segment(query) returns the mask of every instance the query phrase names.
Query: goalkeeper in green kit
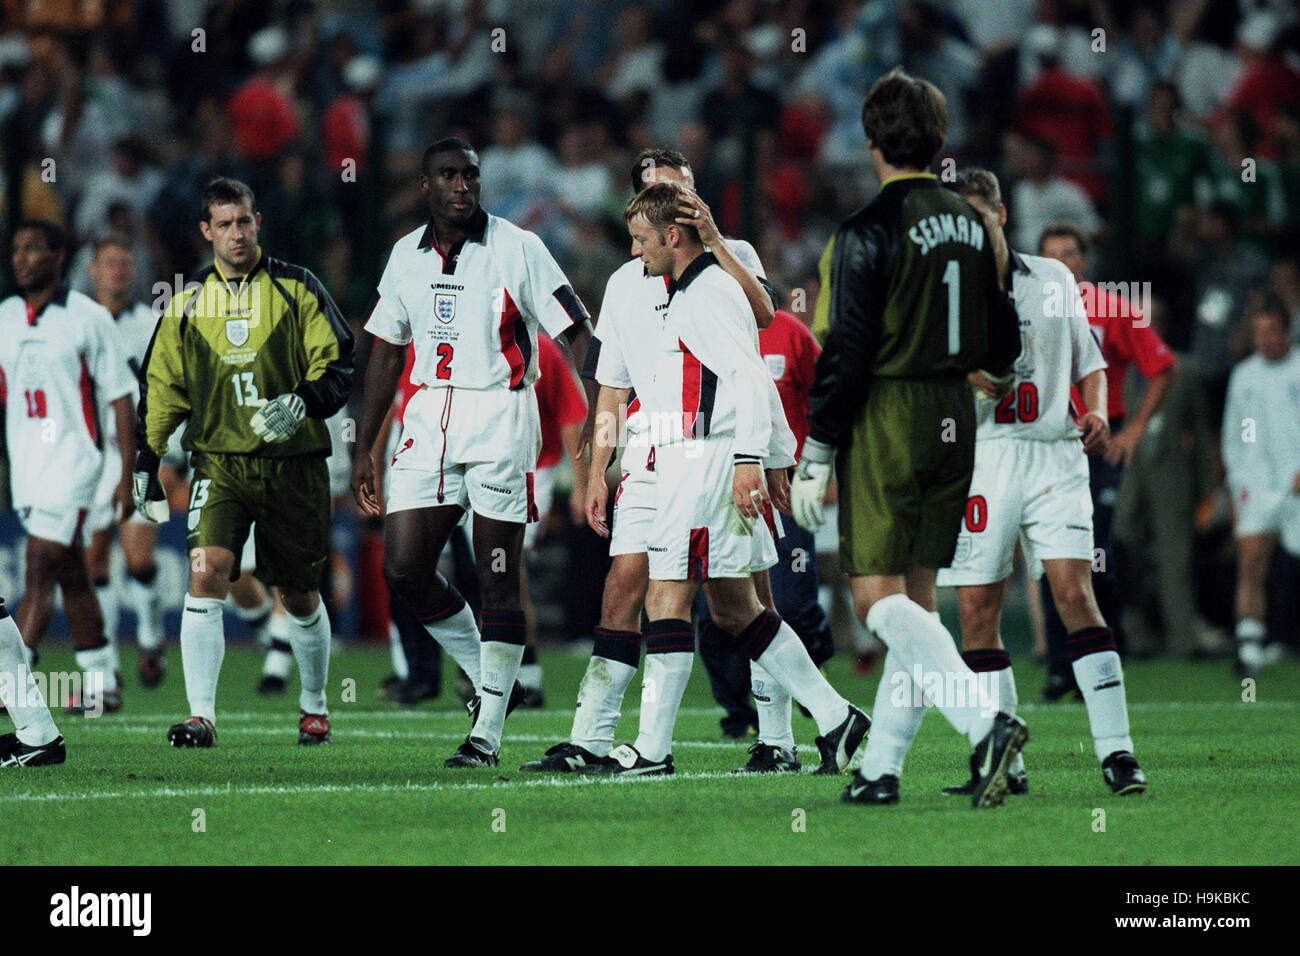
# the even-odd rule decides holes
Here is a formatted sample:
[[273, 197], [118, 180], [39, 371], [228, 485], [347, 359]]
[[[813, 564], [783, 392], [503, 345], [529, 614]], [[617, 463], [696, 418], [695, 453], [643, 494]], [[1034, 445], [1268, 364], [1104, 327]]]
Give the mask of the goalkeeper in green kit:
[[331, 638], [330, 624], [318, 591], [328, 548], [330, 440], [324, 420], [343, 407], [351, 388], [354, 339], [335, 303], [310, 270], [265, 256], [257, 242], [261, 219], [251, 190], [240, 181], [218, 178], [203, 193], [199, 228], [213, 250], [213, 262], [172, 298], [158, 323], [141, 372], [134, 496], [137, 510], [155, 522], [167, 514], [156, 472], [170, 434], [184, 423], [183, 447], [190, 452], [193, 471], [187, 515], [190, 576], [182, 617], [180, 640], [190, 717], [168, 729], [168, 741], [177, 748], [215, 746], [216, 688], [224, 652], [223, 607], [231, 581], [241, 573], [237, 561], [252, 527], [256, 552], [256, 577], [278, 590], [288, 616], [290, 640], [301, 676], [299, 744], [331, 742], [325, 693]]

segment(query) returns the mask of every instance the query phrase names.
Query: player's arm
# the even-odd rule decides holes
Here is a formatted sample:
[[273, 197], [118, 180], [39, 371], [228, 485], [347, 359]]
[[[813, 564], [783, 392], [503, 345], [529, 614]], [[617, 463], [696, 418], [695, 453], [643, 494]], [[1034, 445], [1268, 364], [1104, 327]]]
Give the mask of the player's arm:
[[567, 367], [562, 367], [562, 383], [559, 389], [559, 432], [561, 441], [569, 456], [573, 472], [573, 483], [570, 495], [570, 513], [574, 523], [581, 523], [587, 486], [587, 467], [584, 438], [589, 441], [591, 433], [585, 433], [585, 426], [588, 419], [588, 403], [578, 381]]
[[1008, 391], [1014, 380], [1014, 363], [1020, 354], [1022, 346], [1017, 310], [1010, 294], [1009, 252], [1003, 260], [995, 250], [991, 238], [985, 245], [985, 261], [989, 278], [987, 288], [988, 314], [988, 350], [980, 369], [995, 389], [990, 397], [999, 398]]
[[307, 369], [302, 380], [288, 393], [273, 398], [254, 413], [251, 422], [252, 428], [263, 440], [274, 443], [285, 441], [294, 434], [306, 418], [327, 419], [343, 408], [351, 391], [353, 368], [354, 337], [341, 312], [321, 283], [309, 270], [303, 269], [300, 279], [302, 289], [298, 303], [302, 340], [307, 356]]
[[824, 522], [824, 501], [831, 474], [835, 448], [843, 444], [855, 417], [866, 401], [870, 378], [866, 370], [871, 367], [882, 333], [891, 253], [884, 232], [873, 225], [857, 230], [841, 227], [829, 243], [819, 262], [820, 290], [814, 314], [814, 336], [821, 332], [822, 350], [816, 361], [814, 381], [809, 391], [809, 431], [791, 489], [792, 512], [797, 522], [814, 531]]
[[580, 375], [583, 360], [589, 348], [592, 337], [592, 327], [588, 311], [539, 237], [531, 233], [524, 233], [521, 249], [526, 278], [521, 289], [521, 307], [530, 311], [550, 337], [563, 347], [569, 364]]
[[[753, 396], [762, 394], [772, 384], [770, 372], [748, 337], [740, 333], [741, 323], [748, 323], [749, 315], [742, 315], [737, 302], [720, 292], [711, 290], [708, 295], [700, 298], [691, 321], [683, 322], [677, 330], [682, 343], [703, 365], [728, 378], [735, 396]], [[766, 403], [760, 404], [737, 400], [734, 446], [733, 496], [737, 509], [746, 517], [759, 517], [764, 501], [771, 501], [763, 480], [762, 465], [772, 439], [772, 417]]]
[[591, 528], [603, 537], [609, 537], [610, 531], [606, 520], [608, 487], [605, 480], [605, 474], [617, 450], [619, 438], [619, 424], [631, 394], [631, 388], [617, 388], [601, 385], [598, 390], [597, 399], [593, 405], [595, 426], [591, 441], [591, 463], [587, 472], [585, 513], [587, 521]]
[[702, 242], [713, 253], [720, 267], [740, 283], [752, 311], [757, 326], [760, 330], [768, 328], [775, 319], [776, 297], [773, 289], [762, 277], [762, 271], [755, 262], [743, 263], [731, 249], [717, 227], [709, 208], [693, 190], [684, 188], [679, 210], [678, 224], [695, 226]]
[[382, 505], [379, 495], [379, 487], [374, 460], [374, 452], [381, 427], [391, 412], [393, 396], [396, 392], [405, 363], [409, 340], [404, 343], [392, 342], [376, 334], [367, 364], [363, 386], [362, 403], [362, 415], [358, 430], [351, 483], [358, 506], [363, 514], [377, 516], [382, 514]]
[[1220, 453], [1225, 473], [1225, 481], [1234, 493], [1244, 477], [1246, 443], [1243, 439], [1244, 422], [1249, 416], [1241, 400], [1240, 373], [1235, 371], [1230, 375], [1220, 434]]
[[191, 405], [186, 387], [181, 355], [181, 334], [183, 325], [188, 321], [186, 310], [192, 296], [201, 295], [201, 290], [174, 295], [156, 327], [142, 365], [139, 382], [140, 396], [137, 408], [135, 432], [136, 458], [132, 476], [134, 505], [139, 513], [150, 520], [163, 520], [167, 513], [166, 499], [157, 475], [161, 459], [167, 452], [170, 435], [191, 415]]
[[1089, 455], [1104, 453], [1110, 439], [1109, 422], [1107, 412], [1107, 378], [1104, 368], [1090, 373], [1078, 382], [1078, 389], [1086, 410], [1078, 422], [1083, 444], [1083, 450]]
[[1148, 380], [1146, 391], [1138, 407], [1121, 430], [1113, 437], [1107, 452], [1107, 460], [1113, 464], [1126, 465], [1144, 434], [1150, 420], [1163, 404], [1173, 383], [1177, 365], [1175, 357], [1155, 331], [1148, 326], [1141, 326], [1129, 321], [1127, 335], [1130, 350], [1136, 359], [1139, 370]]

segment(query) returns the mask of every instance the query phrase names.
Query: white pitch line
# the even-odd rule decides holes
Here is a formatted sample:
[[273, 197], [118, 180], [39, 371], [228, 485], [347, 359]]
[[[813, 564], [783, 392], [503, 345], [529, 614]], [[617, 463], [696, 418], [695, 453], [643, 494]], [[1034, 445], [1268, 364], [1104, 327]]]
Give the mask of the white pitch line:
[[[1300, 710], [1300, 701], [1276, 701], [1266, 700], [1247, 703], [1236, 701], [1163, 701], [1129, 702], [1129, 712], [1166, 711], [1243, 710], [1257, 709], [1270, 710]], [[434, 720], [451, 718], [466, 721], [466, 714], [463, 710], [444, 711], [399, 709], [385, 710], [352, 710], [346, 704], [336, 705], [330, 716], [337, 719]], [[543, 710], [518, 710], [509, 717], [513, 721], [572, 715], [572, 709], [548, 708]], [[269, 711], [219, 713], [219, 723], [262, 720], [274, 717], [276, 712]], [[1017, 712], [1049, 711], [1083, 707], [1082, 702], [1044, 704], [1032, 702], [1017, 704]], [[722, 711], [715, 707], [679, 708], [678, 717], [717, 717]], [[639, 717], [639, 707], [622, 712], [624, 718]], [[106, 715], [110, 726], [118, 717]], [[297, 715], [285, 710], [286, 720]], [[173, 719], [170, 715], [160, 715], [159, 719]]]
[[[349, 738], [431, 740], [461, 741], [465, 734], [421, 730], [417, 731], [379, 730], [345, 728], [339, 731], [341, 736]], [[745, 740], [723, 741], [705, 741], [673, 740], [673, 747], [734, 750], [741, 752], [754, 739], [750, 738]], [[218, 736], [242, 734], [247, 735], [280, 734], [290, 735], [283, 725], [263, 726], [222, 728]], [[504, 740], [508, 744], [552, 744], [557, 742], [556, 736], [536, 735], [518, 735], [507, 733]], [[111, 728], [116, 731], [129, 734], [159, 734], [163, 725], [127, 724], [112, 724]], [[805, 753], [817, 751], [815, 743], [810, 742], [799, 746], [805, 747]]]
[[677, 780], [729, 779], [735, 781], [751, 780], [764, 775], [723, 772], [702, 772], [698, 773], [680, 773], [670, 776], [628, 777], [623, 775], [569, 776], [559, 779], [543, 777], [482, 783], [407, 783], [402, 785], [382, 784], [333, 784], [278, 786], [208, 786], [184, 788], [159, 788], [136, 791], [127, 790], [74, 793], [24, 793], [0, 796], [0, 803], [35, 803], [137, 798], [164, 799], [186, 797], [360, 793], [416, 793], [546, 787], [570, 787], [668, 783]]

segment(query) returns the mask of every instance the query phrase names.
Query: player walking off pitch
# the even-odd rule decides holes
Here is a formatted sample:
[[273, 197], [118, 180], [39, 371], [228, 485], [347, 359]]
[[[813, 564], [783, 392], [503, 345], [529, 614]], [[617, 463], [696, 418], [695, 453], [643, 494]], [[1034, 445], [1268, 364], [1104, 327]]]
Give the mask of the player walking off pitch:
[[277, 587], [288, 616], [289, 638], [301, 675], [299, 744], [310, 745], [331, 742], [325, 691], [331, 640], [331, 625], [318, 592], [328, 549], [330, 494], [327, 461], [331, 441], [324, 421], [344, 405], [351, 388], [353, 336], [329, 294], [310, 270], [266, 256], [257, 243], [261, 219], [248, 185], [220, 177], [209, 184], [202, 197], [199, 229], [213, 248], [214, 261], [170, 301], [151, 342], [142, 373], [138, 439], [140, 448], [133, 478], [136, 507], [152, 518], [151, 503], [163, 498], [156, 471], [173, 429], [186, 422], [182, 446], [191, 453], [193, 472], [187, 521], [190, 573], [179, 635], [190, 717], [169, 729], [168, 741], [176, 747], [212, 747], [215, 743], [216, 691], [225, 645], [222, 611], [232, 580], [241, 573], [237, 560], [255, 522], [256, 575], [267, 587]]
[[[363, 514], [385, 514], [385, 572], [392, 588], [473, 681], [477, 697], [470, 703], [474, 728], [445, 765], [455, 768], [497, 765], [504, 719], [523, 694], [516, 682], [526, 644], [521, 588], [522, 539], [526, 523], [538, 520], [534, 473], [542, 440], [534, 384], [538, 376], [537, 328], [540, 324], [556, 341], [584, 351], [591, 334], [586, 310], [539, 237], [481, 209], [479, 156], [469, 143], [452, 137], [431, 145], [423, 157], [421, 186], [430, 221], [397, 241], [378, 285], [378, 298], [365, 327], [375, 338], [366, 373], [364, 403], [351, 485]], [[483, 595], [482, 634], [462, 596], [436, 570], [437, 557], [454, 528], [472, 509], [475, 558]], [[412, 341], [416, 352], [410, 380], [422, 386], [407, 405], [397, 450], [390, 463], [386, 506], [381, 499], [371, 450], [389, 408]]]
[[859, 770], [842, 795], [847, 802], [896, 803], [901, 762], [892, 690], [918, 672], [947, 692], [930, 695], [945, 717], [972, 745], [978, 781], [972, 794], [975, 808], [1001, 804], [1007, 787], [1007, 767], [1028, 737], [1023, 722], [975, 698], [976, 681], [935, 612], [935, 571], [951, 563], [974, 465], [975, 408], [967, 376], [978, 371], [989, 391], [1005, 392], [1020, 345], [1015, 310], [1000, 284], [991, 240], [973, 209], [925, 171], [942, 145], [947, 123], [943, 95], [931, 84], [895, 68], [872, 87], [861, 111], [873, 168], [882, 185], [877, 198], [842, 224], [821, 259], [822, 281], [813, 330], [826, 336], [810, 398], [810, 430], [791, 491], [796, 519], [813, 531], [824, 521], [822, 503], [835, 455], [838, 475], [841, 566], [849, 576], [856, 615], [888, 648], [874, 709], [875, 725]]

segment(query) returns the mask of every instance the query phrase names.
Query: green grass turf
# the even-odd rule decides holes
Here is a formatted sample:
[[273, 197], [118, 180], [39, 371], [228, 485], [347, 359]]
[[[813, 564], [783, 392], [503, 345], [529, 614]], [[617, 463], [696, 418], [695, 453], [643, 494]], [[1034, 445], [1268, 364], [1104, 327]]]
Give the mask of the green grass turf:
[[[941, 796], [940, 787], [965, 777], [967, 748], [938, 714], [929, 714], [907, 764], [899, 806], [870, 808], [837, 803], [846, 778], [730, 776], [745, 757], [744, 745], [722, 741], [702, 665], [696, 664], [677, 729], [677, 777], [630, 780], [527, 776], [515, 768], [566, 736], [585, 656], [557, 651], [545, 657], [548, 710], [516, 713], [508, 723], [503, 765], [495, 770], [453, 771], [440, 766], [467, 730], [463, 711], [449, 695], [418, 710], [391, 709], [375, 693], [389, 663], [385, 649], [348, 647], [335, 654], [330, 677], [335, 745], [309, 749], [296, 746], [296, 686], [282, 699], [255, 695], [259, 660], [247, 645], [232, 645], [226, 656], [220, 692], [219, 748], [210, 751], [174, 750], [164, 742], [167, 725], [185, 715], [179, 651], [172, 645], [167, 683], [147, 693], [127, 674], [125, 711], [94, 720], [60, 716], [70, 755], [63, 767], [0, 771], [0, 864], [461, 864], [484, 863], [1293, 864], [1300, 861], [1299, 663], [1278, 664], [1259, 679], [1256, 703], [1243, 703], [1241, 684], [1223, 663], [1136, 662], [1127, 667], [1133, 734], [1153, 788], [1144, 796], [1116, 799], [1102, 785], [1082, 704], [1022, 707], [1033, 737], [1026, 751], [1032, 790], [995, 811], [974, 812], [966, 800]], [[837, 657], [828, 669], [832, 680], [849, 698], [869, 709], [878, 677], [852, 675], [848, 661]], [[1023, 699], [1036, 698], [1043, 671], [1023, 656], [1016, 664]], [[815, 764], [814, 724], [796, 714], [796, 734], [805, 762]], [[67, 647], [50, 645], [41, 667], [72, 667]], [[622, 740], [634, 734], [636, 694], [631, 692], [620, 729]], [[356, 680], [356, 702], [339, 702], [344, 679]], [[206, 832], [195, 832], [195, 810], [203, 810]], [[1105, 812], [1105, 832], [1095, 832], [1099, 809]]]

